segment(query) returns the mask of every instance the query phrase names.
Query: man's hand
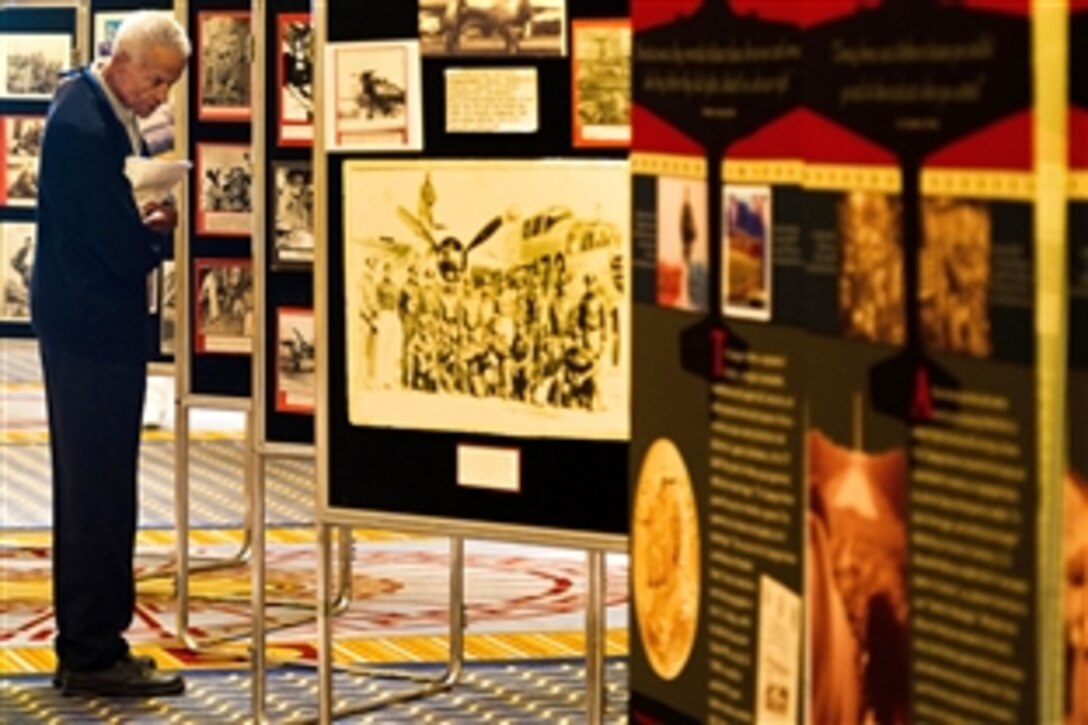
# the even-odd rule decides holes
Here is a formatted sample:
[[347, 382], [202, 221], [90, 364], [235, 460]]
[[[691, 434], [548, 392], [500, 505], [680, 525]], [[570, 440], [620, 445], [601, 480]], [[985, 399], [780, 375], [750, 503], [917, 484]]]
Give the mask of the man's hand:
[[142, 220], [144, 224], [154, 231], [161, 233], [169, 233], [176, 227], [178, 219], [177, 209], [170, 202], [149, 202], [142, 208]]

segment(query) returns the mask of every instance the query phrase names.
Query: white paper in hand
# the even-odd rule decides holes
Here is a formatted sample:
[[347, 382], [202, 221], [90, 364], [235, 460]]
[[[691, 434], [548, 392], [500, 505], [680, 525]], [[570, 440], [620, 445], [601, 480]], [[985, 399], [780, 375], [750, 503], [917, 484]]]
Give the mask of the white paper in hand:
[[169, 198], [174, 187], [181, 182], [192, 165], [188, 160], [163, 160], [132, 156], [126, 157], [125, 172], [132, 185], [135, 199], [138, 208], [142, 209], [144, 205], [150, 202], [162, 203]]

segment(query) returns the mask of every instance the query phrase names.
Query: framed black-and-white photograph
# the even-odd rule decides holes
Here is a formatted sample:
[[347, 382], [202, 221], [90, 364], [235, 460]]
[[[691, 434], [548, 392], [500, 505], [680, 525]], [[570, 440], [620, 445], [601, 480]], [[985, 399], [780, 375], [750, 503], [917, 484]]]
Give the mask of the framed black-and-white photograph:
[[313, 310], [305, 308], [283, 307], [277, 309], [277, 343], [275, 408], [278, 412], [313, 414], [316, 394], [315, 357], [315, 331]]
[[721, 278], [722, 294], [722, 311], [725, 316], [762, 321], [770, 321], [772, 312], [772, 199], [770, 186], [728, 185], [722, 187], [723, 246]]
[[0, 319], [11, 321], [29, 321], [29, 291], [34, 257], [35, 225], [31, 222], [1, 222], [0, 228], [0, 285], [3, 295], [0, 305]]
[[282, 146], [310, 146], [313, 140], [314, 101], [313, 96], [313, 61], [314, 43], [311, 16], [307, 13], [279, 14], [277, 23], [280, 58], [277, 66], [280, 94], [278, 126], [278, 143]]
[[249, 236], [252, 230], [252, 163], [250, 146], [246, 144], [199, 143], [196, 147], [196, 170], [198, 197], [196, 220], [196, 231], [200, 234], [227, 236]]
[[160, 353], [164, 356], [173, 356], [175, 351], [175, 344], [177, 309], [177, 303], [175, 265], [174, 260], [163, 260], [158, 277], [160, 285], [159, 296], [160, 323], [159, 340]]
[[488, 161], [348, 161], [344, 167], [345, 221], [344, 255], [349, 419], [352, 425], [482, 433], [534, 437], [625, 440], [629, 432], [630, 311], [629, 256], [629, 187], [626, 164], [618, 162]]
[[0, 120], [0, 181], [0, 205], [15, 206], [35, 206], [37, 197], [38, 177], [38, 167], [45, 120], [43, 116], [2, 116]]
[[252, 267], [251, 260], [242, 258], [199, 258], [194, 261], [194, 286], [196, 303], [194, 352], [200, 354], [251, 354], [254, 314], [254, 297]]
[[419, 0], [418, 29], [423, 54], [429, 56], [562, 56], [566, 54], [566, 0]]
[[630, 107], [631, 95], [631, 81], [630, 77], [632, 34], [630, 21], [625, 18], [609, 19], [575, 20], [572, 25], [573, 45], [573, 101], [572, 105], [574, 145], [580, 147], [621, 147], [629, 145], [631, 138]]
[[2, 33], [0, 37], [0, 98], [13, 99], [32, 99], [47, 100], [51, 98], [59, 82], [60, 73], [71, 66], [72, 38], [67, 34], [14, 34]]
[[326, 146], [329, 151], [418, 150], [422, 148], [422, 105], [419, 63], [419, 43], [413, 41], [380, 41], [329, 44], [327, 48], [326, 78], [327, 102], [333, 105], [326, 110]]
[[198, 119], [204, 121], [249, 121], [252, 95], [248, 51], [251, 35], [250, 13], [246, 11], [207, 11], [198, 13], [197, 46], [197, 61]]
[[275, 199], [273, 265], [277, 267], [306, 266], [312, 265], [314, 249], [313, 220], [313, 177], [310, 162], [292, 162], [273, 162], [274, 189]]

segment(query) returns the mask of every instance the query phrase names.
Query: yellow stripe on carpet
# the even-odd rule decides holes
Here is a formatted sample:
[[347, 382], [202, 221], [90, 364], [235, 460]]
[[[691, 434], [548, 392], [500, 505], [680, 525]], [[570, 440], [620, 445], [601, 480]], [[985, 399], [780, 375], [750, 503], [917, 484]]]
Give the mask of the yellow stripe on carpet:
[[[466, 661], [554, 659], [580, 658], [584, 656], [584, 634], [580, 632], [522, 633], [466, 634], [464, 643]], [[418, 664], [441, 663], [448, 660], [448, 637], [441, 635], [404, 635], [361, 638], [334, 642], [333, 659], [338, 664]], [[196, 653], [160, 645], [141, 645], [133, 647], [134, 653], [153, 657], [160, 668], [182, 670], [247, 669], [248, 642], [211, 647]], [[51, 646], [0, 648], [0, 676], [49, 673], [55, 669], [56, 661]], [[275, 643], [268, 647], [269, 666], [300, 660], [313, 660], [315, 655], [314, 643]], [[628, 652], [628, 632], [624, 629], [612, 629], [606, 635], [606, 656], [625, 656]]]

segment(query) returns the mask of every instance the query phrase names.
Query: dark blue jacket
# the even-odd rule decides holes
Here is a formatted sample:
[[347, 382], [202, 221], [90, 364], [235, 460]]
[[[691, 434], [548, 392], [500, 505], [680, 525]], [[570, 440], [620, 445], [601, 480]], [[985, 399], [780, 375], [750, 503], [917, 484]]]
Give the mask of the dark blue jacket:
[[34, 329], [42, 343], [105, 360], [147, 359], [149, 349], [146, 275], [159, 264], [169, 237], [152, 231], [143, 224], [124, 170], [125, 158], [131, 154], [130, 138], [113, 111], [97, 79], [85, 68], [63, 81], [51, 104], [44, 134], [39, 180], [36, 251], [31, 284], [31, 316]]

